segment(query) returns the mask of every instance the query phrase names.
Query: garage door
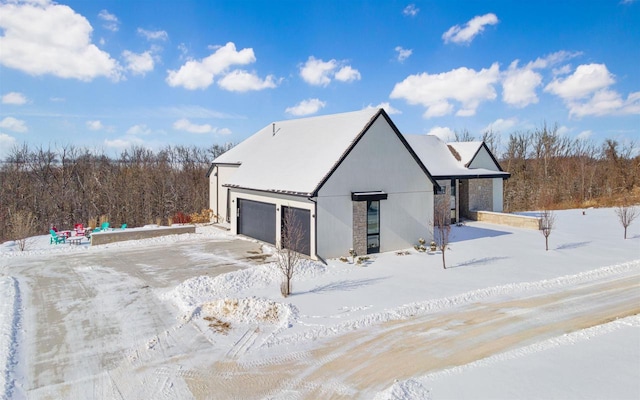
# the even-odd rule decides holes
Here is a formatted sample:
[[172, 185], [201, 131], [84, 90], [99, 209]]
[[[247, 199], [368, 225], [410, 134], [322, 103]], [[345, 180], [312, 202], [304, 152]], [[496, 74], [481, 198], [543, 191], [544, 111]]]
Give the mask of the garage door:
[[275, 245], [276, 231], [276, 205], [243, 199], [238, 199], [239, 214], [238, 217], [238, 233]]
[[292, 222], [295, 226], [293, 229], [297, 232], [296, 236], [298, 239], [293, 241], [292, 249], [302, 254], [310, 255], [310, 211], [308, 210], [291, 207], [283, 207], [282, 220], [282, 228], [283, 236], [286, 231], [286, 218], [290, 217]]

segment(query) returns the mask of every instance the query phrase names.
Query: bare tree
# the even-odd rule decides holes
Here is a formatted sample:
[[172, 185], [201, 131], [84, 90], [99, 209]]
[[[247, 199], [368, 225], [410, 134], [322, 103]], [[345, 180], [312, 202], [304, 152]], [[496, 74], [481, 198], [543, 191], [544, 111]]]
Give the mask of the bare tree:
[[291, 207], [282, 207], [281, 239], [277, 245], [277, 255], [276, 264], [283, 277], [283, 281], [281, 285], [281, 294], [285, 297], [291, 294], [291, 281], [296, 272], [297, 266], [302, 256], [299, 252], [303, 244], [304, 234], [301, 223], [298, 219]]
[[446, 269], [445, 251], [446, 252], [450, 240], [451, 222], [451, 212], [447, 196], [438, 195], [435, 200], [434, 215], [434, 240], [438, 249], [441, 251], [443, 268]]
[[35, 217], [31, 212], [23, 211], [17, 211], [10, 216], [10, 236], [16, 243], [20, 251], [24, 251], [27, 247], [29, 238], [34, 235], [35, 227]]
[[621, 224], [624, 228], [624, 239], [627, 239], [627, 229], [631, 224], [640, 214], [640, 210], [634, 206], [630, 206], [626, 204], [619, 206], [614, 210]]
[[548, 250], [548, 239], [554, 227], [555, 223], [555, 215], [553, 211], [545, 207], [540, 214], [540, 230], [545, 238], [545, 246], [547, 252]]

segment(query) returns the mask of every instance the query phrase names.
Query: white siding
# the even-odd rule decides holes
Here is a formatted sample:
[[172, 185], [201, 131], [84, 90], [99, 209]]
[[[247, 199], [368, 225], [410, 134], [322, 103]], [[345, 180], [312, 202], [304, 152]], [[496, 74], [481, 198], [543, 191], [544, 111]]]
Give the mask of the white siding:
[[388, 199], [380, 201], [380, 228], [381, 252], [411, 247], [419, 237], [431, 237], [431, 231], [428, 222], [432, 218], [433, 208], [433, 185], [383, 117], [379, 117], [321, 189], [317, 197], [318, 221], [317, 231], [318, 237], [318, 255], [324, 258], [330, 258], [346, 255], [353, 242], [352, 222], [353, 223], [351, 192], [359, 192], [381, 190], [388, 193]]
[[470, 164], [468, 168], [483, 168], [494, 171], [499, 171], [499, 169], [496, 165], [492, 158], [483, 145], [481, 146], [478, 152]]
[[282, 206], [291, 207], [310, 210], [310, 249], [311, 257], [315, 259], [316, 249], [316, 231], [315, 227], [316, 223], [315, 204], [310, 200], [303, 197], [285, 195], [283, 194], [263, 192], [232, 188], [230, 191], [230, 220], [231, 226], [230, 230], [232, 234], [238, 234], [237, 219], [237, 210], [238, 198], [239, 198], [277, 205], [276, 206], [276, 241], [281, 237], [281, 218]]
[[228, 182], [238, 169], [238, 165], [216, 165], [213, 170], [209, 178], [210, 186], [210, 209], [214, 211], [214, 215], [218, 215], [221, 217], [220, 222], [226, 221], [227, 215], [227, 198], [228, 188], [222, 186]]
[[503, 178], [493, 178], [493, 191], [492, 189], [493, 196], [493, 210], [491, 211], [498, 212], [503, 212]]

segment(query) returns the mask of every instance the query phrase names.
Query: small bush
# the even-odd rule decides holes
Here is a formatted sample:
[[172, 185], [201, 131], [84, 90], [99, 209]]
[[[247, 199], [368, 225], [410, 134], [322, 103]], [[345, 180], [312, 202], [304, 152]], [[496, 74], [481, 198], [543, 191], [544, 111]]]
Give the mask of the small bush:
[[186, 224], [191, 223], [191, 216], [185, 214], [179, 211], [174, 214], [172, 221], [173, 223], [182, 224]]
[[199, 212], [195, 212], [189, 215], [190, 218], [192, 223], [210, 223], [213, 215], [213, 211], [210, 209], [204, 209]]

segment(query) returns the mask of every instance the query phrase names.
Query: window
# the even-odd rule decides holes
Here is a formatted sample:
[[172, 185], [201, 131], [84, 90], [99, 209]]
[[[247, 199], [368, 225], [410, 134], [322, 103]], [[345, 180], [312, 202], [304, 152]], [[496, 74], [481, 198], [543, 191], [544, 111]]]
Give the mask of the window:
[[380, 201], [378, 200], [371, 200], [367, 202], [367, 254], [376, 253], [380, 252], [380, 209], [379, 211]]

